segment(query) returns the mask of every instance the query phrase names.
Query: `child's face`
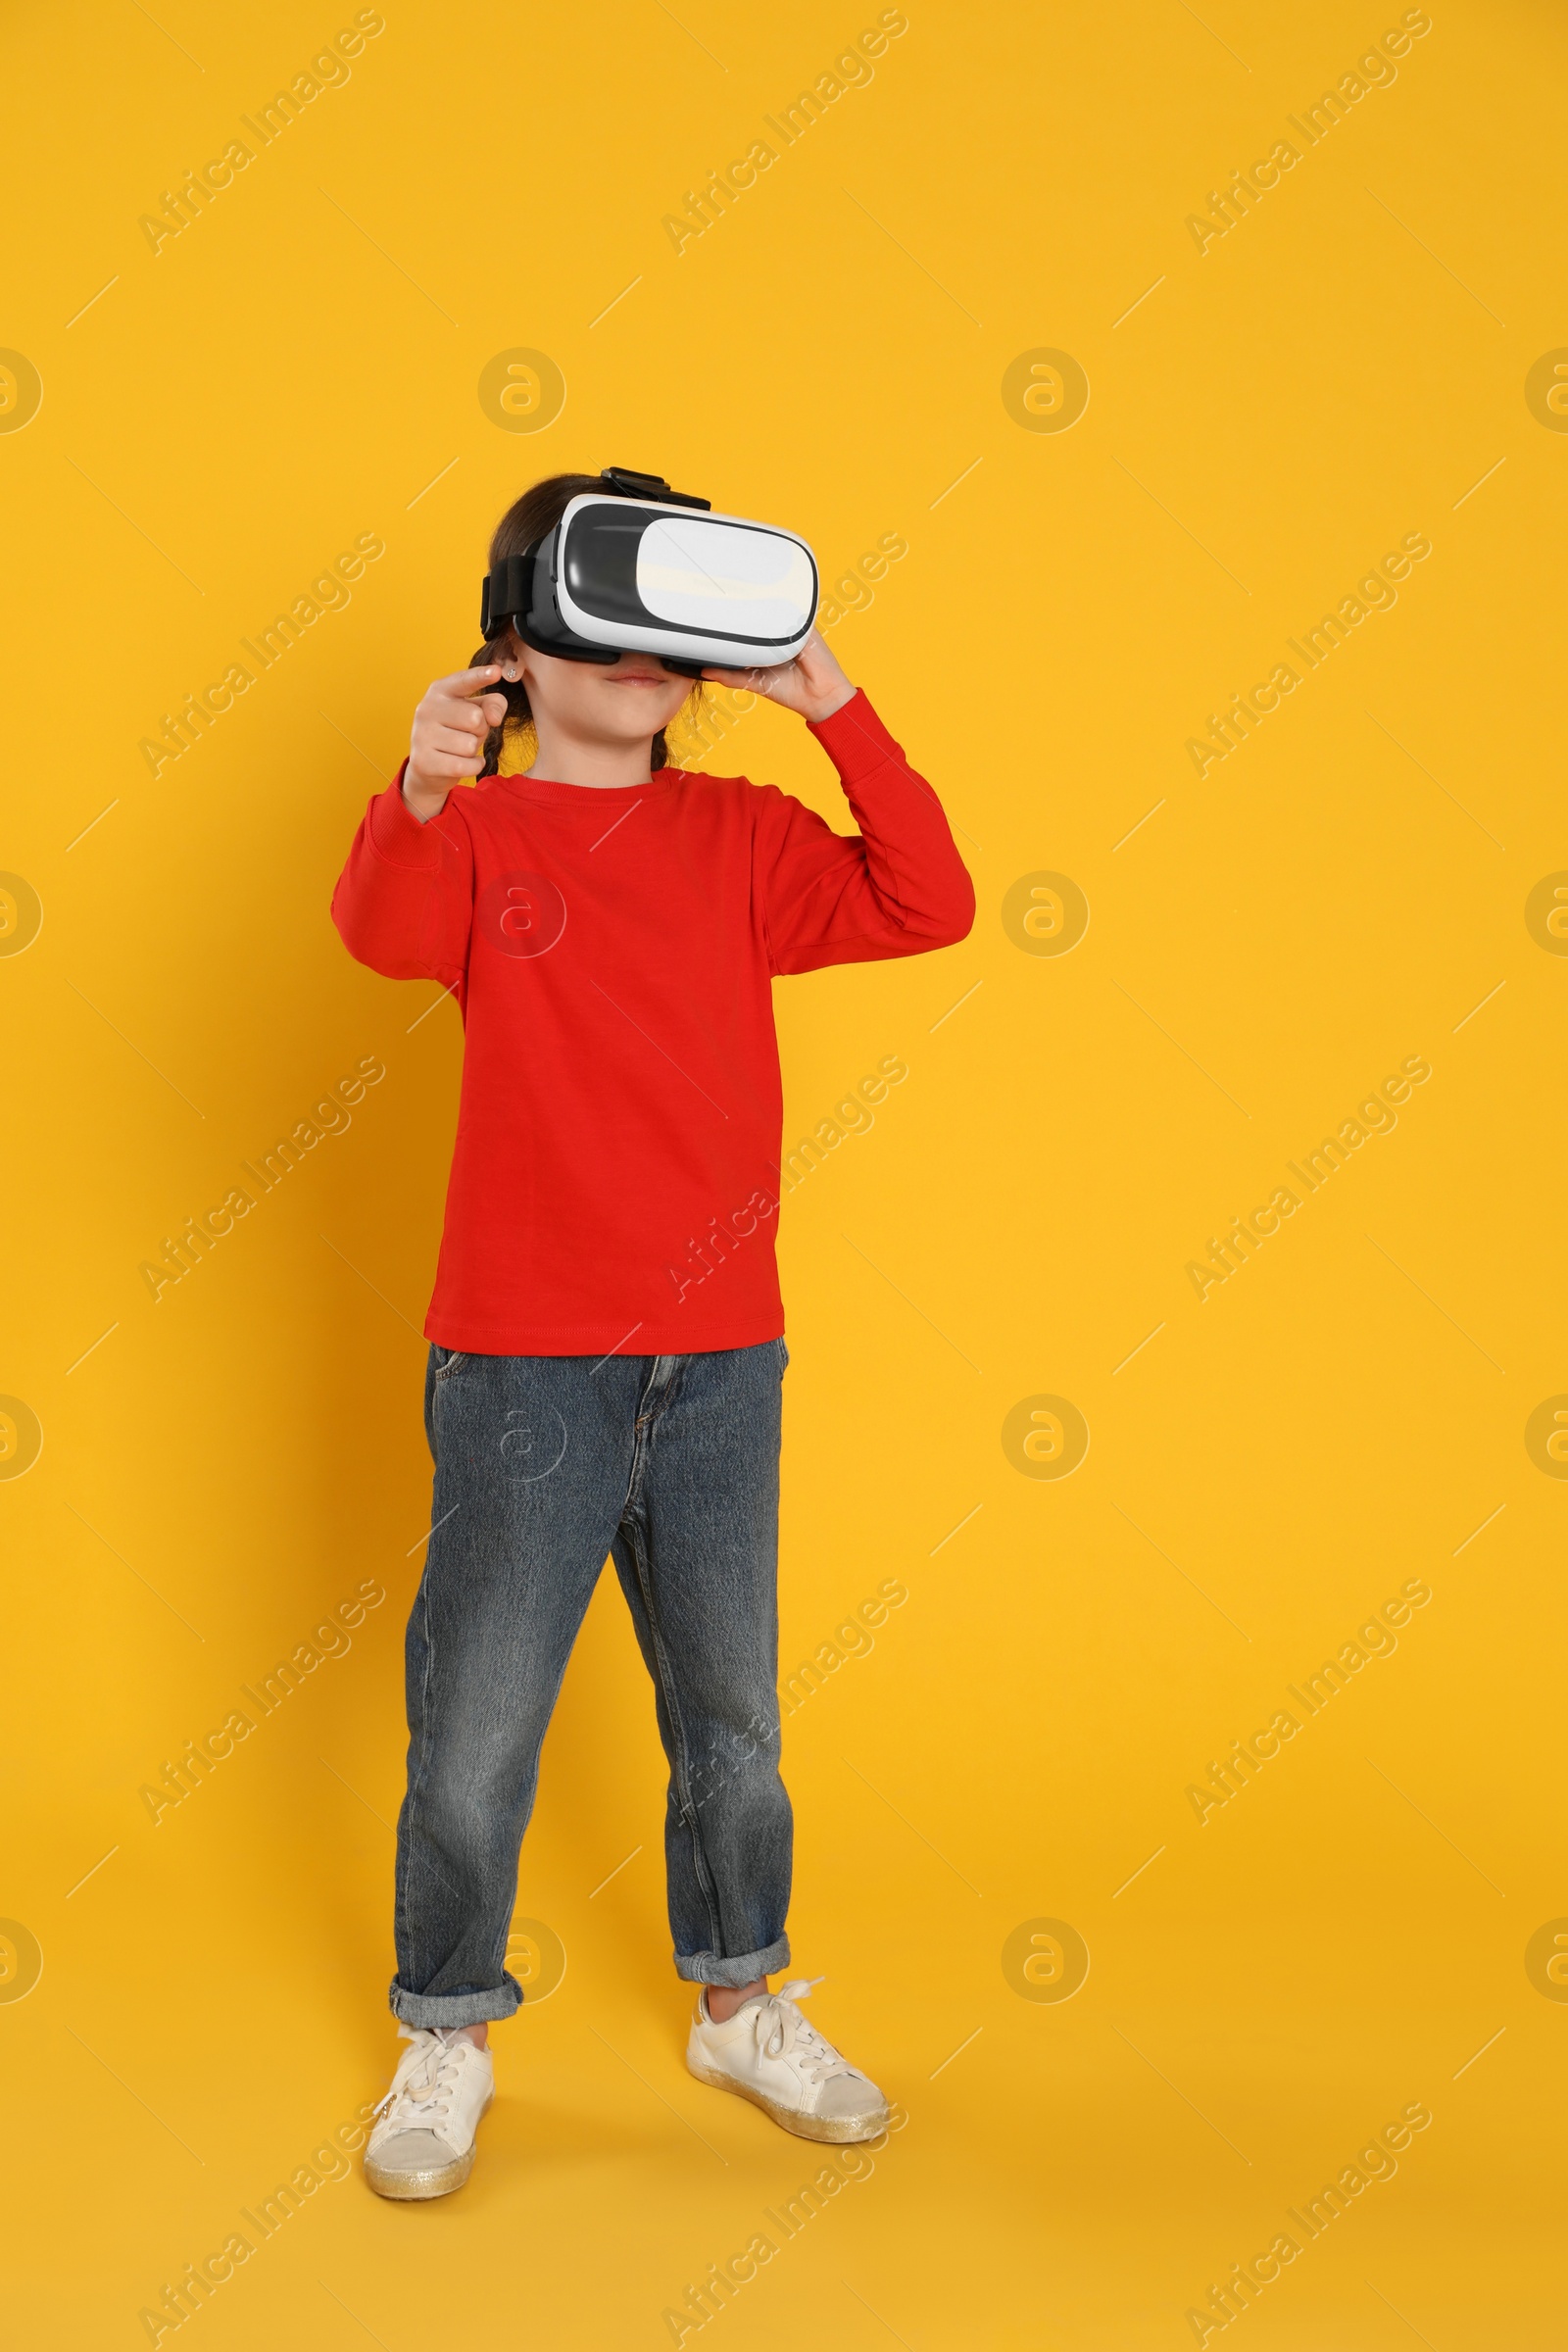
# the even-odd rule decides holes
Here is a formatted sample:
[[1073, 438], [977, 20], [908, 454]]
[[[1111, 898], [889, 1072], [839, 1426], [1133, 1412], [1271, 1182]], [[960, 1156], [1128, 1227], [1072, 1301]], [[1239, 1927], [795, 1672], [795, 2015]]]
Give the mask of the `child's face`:
[[536, 653], [509, 633], [509, 665], [523, 677], [535, 717], [562, 727], [580, 740], [626, 744], [649, 739], [673, 718], [692, 690], [692, 680], [666, 671], [653, 654], [623, 652], [612, 664], [571, 662]]

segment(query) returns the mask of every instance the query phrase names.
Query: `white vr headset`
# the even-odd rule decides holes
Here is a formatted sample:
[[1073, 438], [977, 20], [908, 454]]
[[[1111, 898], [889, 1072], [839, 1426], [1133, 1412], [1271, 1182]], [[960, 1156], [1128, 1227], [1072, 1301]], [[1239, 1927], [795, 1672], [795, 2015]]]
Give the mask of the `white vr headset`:
[[792, 532], [710, 511], [710, 502], [672, 491], [661, 478], [612, 466], [600, 476], [604, 489], [571, 498], [557, 528], [487, 575], [482, 591], [481, 631], [488, 646], [510, 621], [521, 640], [538, 652], [568, 660], [611, 664], [626, 650], [653, 653], [670, 671], [699, 676], [705, 665], [743, 667], [786, 663], [802, 651], [814, 625], [819, 590], [817, 567], [809, 544]]

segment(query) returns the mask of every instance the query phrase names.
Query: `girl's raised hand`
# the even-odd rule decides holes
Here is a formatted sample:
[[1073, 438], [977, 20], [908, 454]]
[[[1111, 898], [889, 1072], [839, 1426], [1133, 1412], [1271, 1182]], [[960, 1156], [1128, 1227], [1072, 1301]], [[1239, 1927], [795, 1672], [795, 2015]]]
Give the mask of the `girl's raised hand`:
[[424, 821], [439, 811], [455, 782], [475, 776], [484, 764], [484, 736], [507, 715], [507, 697], [493, 689], [503, 674], [499, 663], [463, 670], [431, 683], [416, 709], [412, 727], [410, 756], [404, 774], [404, 802]]
[[819, 634], [814, 628], [801, 654], [792, 662], [774, 666], [738, 669], [704, 667], [703, 678], [761, 696], [799, 713], [809, 722], [819, 723], [848, 703], [857, 691]]

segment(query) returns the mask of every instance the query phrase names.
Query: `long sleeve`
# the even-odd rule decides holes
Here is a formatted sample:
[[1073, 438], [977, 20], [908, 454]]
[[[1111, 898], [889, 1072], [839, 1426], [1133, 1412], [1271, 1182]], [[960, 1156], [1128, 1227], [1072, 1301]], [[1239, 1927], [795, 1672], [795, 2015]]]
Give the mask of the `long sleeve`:
[[775, 1256], [783, 1101], [774, 1017], [775, 975], [825, 964], [913, 954], [962, 939], [972, 923], [973, 892], [938, 804], [858, 695], [815, 731], [839, 770], [859, 834], [841, 838], [800, 802], [771, 786], [666, 766], [634, 785], [591, 787], [519, 772], [458, 790], [423, 827], [402, 804], [398, 782], [370, 803], [334, 896], [333, 914], [350, 953], [387, 977], [419, 976], [458, 990], [465, 1019], [462, 1086], [440, 1258], [425, 1335], [459, 1353], [584, 1356], [594, 1363], [627, 1348], [664, 1356], [747, 1348], [777, 1339], [785, 1328]]
[[423, 824], [409, 810], [401, 795], [402, 769], [392, 783], [370, 801], [334, 892], [331, 912], [341, 936], [355, 958], [390, 978], [429, 977], [448, 987], [458, 985], [466, 968], [473, 903], [473, 857], [468, 828], [454, 808], [455, 792], [437, 816]]
[[778, 973], [796, 973], [843, 962], [892, 958], [954, 944], [968, 935], [976, 906], [972, 885], [933, 788], [913, 771], [860, 691], [839, 710], [810, 730], [831, 757], [859, 828], [858, 837], [840, 836], [794, 797], [770, 792], [758, 830], [759, 878], [772, 967]]

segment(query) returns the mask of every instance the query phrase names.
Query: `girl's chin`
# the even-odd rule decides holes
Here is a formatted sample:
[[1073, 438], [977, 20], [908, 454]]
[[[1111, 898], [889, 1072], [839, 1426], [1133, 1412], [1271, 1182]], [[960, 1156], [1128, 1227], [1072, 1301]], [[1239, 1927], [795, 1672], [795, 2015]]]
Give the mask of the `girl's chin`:
[[605, 720], [612, 728], [620, 729], [646, 726], [658, 727], [669, 723], [680, 708], [680, 703], [670, 707], [666, 698], [651, 695], [621, 694], [606, 708]]
[[623, 709], [619, 719], [605, 722], [602, 730], [604, 741], [630, 744], [646, 741], [656, 732], [673, 723], [674, 713], [662, 714], [657, 709], [633, 706]]

